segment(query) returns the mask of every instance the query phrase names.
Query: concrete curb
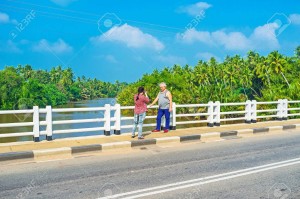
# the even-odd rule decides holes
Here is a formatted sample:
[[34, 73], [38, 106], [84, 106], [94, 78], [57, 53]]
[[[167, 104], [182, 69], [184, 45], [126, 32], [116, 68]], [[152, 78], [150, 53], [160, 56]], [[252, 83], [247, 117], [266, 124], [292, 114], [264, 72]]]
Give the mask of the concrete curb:
[[111, 143], [101, 144], [102, 148], [102, 151], [107, 150], [113, 149], [124, 148], [131, 148], [132, 143], [128, 141], [125, 141], [121, 142], [117, 142]]
[[222, 139], [227, 139], [225, 140], [230, 139], [236, 139], [241, 137], [238, 137], [238, 131], [224, 131], [226, 132], [221, 132], [220, 135], [221, 140]]
[[160, 138], [156, 138], [156, 143], [157, 145], [169, 143], [180, 143], [180, 137], [178, 136], [174, 136], [170, 137], [166, 137]]
[[131, 147], [141, 146], [146, 145], [155, 145], [156, 143], [156, 139], [145, 139], [143, 140], [135, 140], [131, 141]]
[[283, 130], [284, 128], [284, 126], [271, 126], [273, 127], [269, 127], [269, 131]]
[[197, 134], [199, 135], [191, 135], [179, 136], [180, 140], [180, 142], [190, 141], [194, 141], [195, 140], [200, 141], [201, 137], [201, 134]]
[[64, 147], [60, 148], [49, 149], [39, 150], [33, 150], [34, 158], [35, 161], [55, 160], [64, 159], [68, 159], [72, 158], [72, 152], [71, 147]]
[[102, 149], [102, 145], [98, 144], [93, 144], [95, 145], [91, 145], [79, 146], [71, 147], [71, 154], [82, 153], [88, 152], [101, 151]]
[[224, 132], [221, 132], [220, 135], [221, 138], [231, 136], [237, 136], [238, 132], [239, 131], [228, 131]]
[[67, 147], [48, 149], [35, 150], [29, 151], [16, 152], [0, 153], [0, 162], [17, 160], [40, 161], [53, 160], [66, 159], [73, 158], [73, 155], [80, 154], [95, 152], [100, 152], [113, 149], [120, 149], [136, 147], [147, 145], [158, 145], [170, 143], [182, 143], [192, 141], [203, 141], [201, 142], [211, 141], [224, 140], [232, 138], [237, 138], [251, 136], [259, 134], [263, 134], [294, 129], [300, 128], [300, 124], [291, 124], [293, 125], [274, 126], [258, 128], [249, 129], [245, 129], [230, 131], [216, 132], [212, 132], [200, 134], [190, 135], [177, 136], [139, 140], [116, 142], [100, 144], [95, 144], [79, 146]]
[[5, 161], [18, 160], [20, 159], [32, 161], [34, 160], [34, 155], [33, 151], [25, 151], [21, 152], [14, 152], [4, 153], [0, 154], [0, 162]]
[[298, 126], [295, 125], [286, 125], [282, 126], [283, 130], [294, 129]]
[[261, 128], [254, 128], [253, 130], [253, 134], [262, 133], [270, 132], [269, 131], [269, 127], [265, 127]]
[[243, 129], [241, 130], [237, 130], [237, 136], [242, 137], [252, 136], [253, 134], [253, 129]]
[[221, 133], [219, 132], [209, 132], [211, 133], [207, 133], [201, 134], [201, 141], [205, 141], [203, 142], [217, 140], [221, 140], [221, 136], [220, 138]]

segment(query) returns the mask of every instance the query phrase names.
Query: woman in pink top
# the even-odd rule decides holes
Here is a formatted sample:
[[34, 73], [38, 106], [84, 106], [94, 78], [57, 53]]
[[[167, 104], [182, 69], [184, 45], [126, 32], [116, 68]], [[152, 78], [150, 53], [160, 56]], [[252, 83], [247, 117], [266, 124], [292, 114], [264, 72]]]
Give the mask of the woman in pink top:
[[134, 97], [135, 106], [134, 111], [134, 123], [132, 133], [132, 138], [136, 137], [135, 136], [135, 132], [138, 125], [138, 139], [144, 139], [144, 137], [142, 135], [142, 130], [143, 122], [146, 116], [147, 106], [147, 102], [148, 104], [150, 100], [149, 99], [146, 92], [145, 91], [144, 87], [139, 87], [138, 90], [138, 94], [135, 94]]

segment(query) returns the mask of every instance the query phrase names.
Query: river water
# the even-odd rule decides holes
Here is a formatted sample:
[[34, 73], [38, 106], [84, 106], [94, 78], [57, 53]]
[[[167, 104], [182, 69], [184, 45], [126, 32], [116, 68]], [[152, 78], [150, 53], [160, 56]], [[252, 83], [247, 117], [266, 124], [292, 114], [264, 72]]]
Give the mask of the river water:
[[[88, 119], [103, 118], [103, 111], [96, 111], [92, 112], [70, 112], [52, 113], [53, 121], [65, 120]], [[102, 99], [88, 100], [76, 102], [71, 102], [67, 104], [52, 108], [83, 108], [98, 107], [102, 107], [106, 104], [115, 105], [117, 99], [113, 98], [100, 98]], [[0, 113], [0, 123], [30, 122], [32, 122], [32, 114], [5, 114], [1, 115]], [[74, 129], [82, 128], [103, 127], [104, 123], [102, 122], [96, 122], [92, 123], [68, 124], [61, 124], [53, 125], [53, 130]], [[96, 131], [94, 132], [66, 133], [67, 134], [54, 134], [53, 137], [55, 139], [59, 138], [78, 137], [84, 136], [103, 135], [103, 131]], [[0, 134], [7, 133], [30, 132], [34, 131], [32, 127], [19, 127], [1, 128], [0, 126]], [[33, 139], [32, 136], [24, 136], [22, 137], [18, 137], [0, 138], [0, 143], [10, 142], [25, 141], [30, 141]], [[180, 125], [180, 128], [184, 128], [202, 126], [207, 124], [201, 123], [197, 124], [188, 124]], [[122, 116], [133, 116], [133, 110], [128, 111], [122, 111]], [[146, 115], [157, 115], [157, 110], [153, 109], [149, 109]], [[123, 125], [128, 125], [134, 122], [131, 120], [122, 120], [121, 123]], [[157, 119], [146, 119], [144, 123], [155, 123]], [[149, 131], [155, 127], [143, 127], [143, 131]], [[40, 121], [45, 121], [45, 114], [40, 114]], [[131, 132], [131, 129], [121, 129], [121, 133]], [[177, 121], [184, 120], [188, 120], [192, 118], [184, 117], [186, 118], [177, 118]], [[40, 130], [43, 131], [45, 130], [45, 126], [40, 125]], [[45, 136], [40, 136], [40, 140], [45, 140]], [[113, 131], [110, 133], [113, 134]]]
[[[53, 121], [60, 120], [88, 119], [97, 118], [103, 118], [103, 111], [96, 111], [94, 112], [71, 112], [53, 113]], [[115, 105], [116, 101], [115, 98], [100, 98], [102, 99], [89, 100], [76, 102], [72, 102], [58, 107], [52, 107], [55, 108], [83, 108], [98, 107], [102, 107], [107, 104]], [[32, 122], [32, 114], [7, 114], [1, 115], [0, 113], [0, 123], [28, 122]], [[64, 129], [86, 128], [99, 127], [103, 127], [103, 122], [98, 122], [94, 123], [69, 124], [53, 125], [53, 130]], [[75, 137], [82, 136], [103, 135], [103, 130], [98, 132], [85, 132], [75, 133], [61, 134], [53, 135], [54, 139], [58, 138]], [[0, 134], [6, 133], [27, 132], [32, 132], [32, 127], [12, 127], [10, 128], [0, 128]], [[0, 143], [7, 142], [23, 141], [27, 141], [32, 140], [32, 136], [26, 136], [24, 137], [20, 137], [0, 138]], [[45, 115], [40, 115], [40, 121], [45, 121]], [[132, 124], [132, 121], [123, 121], [122, 124]], [[131, 129], [123, 129], [122, 132], [129, 132]], [[45, 130], [45, 127], [41, 126], [39, 130]], [[45, 139], [45, 136], [41, 136], [41, 140]]]

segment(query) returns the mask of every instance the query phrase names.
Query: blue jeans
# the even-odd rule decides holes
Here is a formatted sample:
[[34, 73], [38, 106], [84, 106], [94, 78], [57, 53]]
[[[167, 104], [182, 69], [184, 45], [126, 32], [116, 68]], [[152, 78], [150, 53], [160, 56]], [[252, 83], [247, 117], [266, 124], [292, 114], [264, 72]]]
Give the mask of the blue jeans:
[[138, 137], [142, 137], [142, 130], [143, 122], [146, 116], [146, 112], [139, 114], [134, 114], [134, 123], [132, 132], [132, 136], [135, 136], [135, 132], [138, 126]]
[[165, 116], [165, 129], [169, 130], [170, 128], [170, 114], [169, 109], [158, 109], [157, 121], [156, 130], [160, 130], [161, 128], [161, 119], [164, 114]]

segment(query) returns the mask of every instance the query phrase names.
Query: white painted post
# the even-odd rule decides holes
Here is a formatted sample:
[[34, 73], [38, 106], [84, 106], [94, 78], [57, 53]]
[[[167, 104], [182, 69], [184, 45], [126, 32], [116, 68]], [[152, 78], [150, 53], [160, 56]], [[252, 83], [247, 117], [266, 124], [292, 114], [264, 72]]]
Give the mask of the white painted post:
[[220, 102], [218, 101], [217, 100], [214, 104], [214, 125], [216, 126], [220, 126], [220, 114], [221, 116], [220, 111]]
[[282, 100], [283, 104], [282, 102], [283, 109], [283, 113], [282, 114], [283, 118], [281, 119], [286, 120], [288, 119], [288, 100], [286, 99], [284, 99]]
[[115, 127], [114, 134], [119, 135], [120, 135], [121, 131], [121, 113], [120, 104], [115, 104], [116, 109], [114, 115], [114, 116], [116, 119], [115, 123]]
[[277, 105], [277, 120], [282, 120], [283, 116], [283, 100], [281, 99], [279, 99]]
[[111, 124], [111, 116], [110, 111], [111, 113], [111, 107], [110, 109], [111, 105], [109, 104], [105, 104], [104, 120], [105, 118], [104, 126], [105, 130], [104, 128], [104, 135], [109, 136], [110, 136]]
[[208, 104], [208, 125], [209, 127], [213, 127], [214, 125], [214, 103], [211, 101], [209, 101]]
[[252, 105], [250, 100], [247, 100], [245, 106], [245, 123], [251, 123], [251, 110], [252, 106], [251, 108]]
[[33, 137], [34, 142], [39, 142], [40, 140], [39, 136], [40, 137], [39, 121], [39, 107], [37, 106], [33, 106], [33, 129], [34, 139]]
[[53, 139], [52, 135], [53, 137], [53, 131], [52, 126], [53, 128], [52, 113], [52, 107], [50, 106], [46, 106], [46, 139], [47, 141], [51, 141]]
[[176, 130], [176, 104], [177, 103], [173, 102], [172, 107], [172, 111], [171, 118], [172, 116], [171, 121], [170, 130]]
[[252, 123], [256, 123], [257, 119], [257, 104], [256, 100], [252, 100], [251, 103], [251, 121]]

